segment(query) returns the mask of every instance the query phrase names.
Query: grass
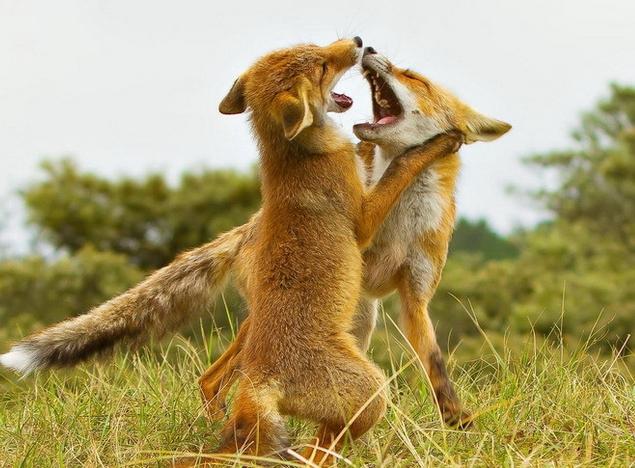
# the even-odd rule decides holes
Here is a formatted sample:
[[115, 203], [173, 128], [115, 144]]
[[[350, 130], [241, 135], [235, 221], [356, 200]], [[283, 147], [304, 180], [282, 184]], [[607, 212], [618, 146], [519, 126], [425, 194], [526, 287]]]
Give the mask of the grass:
[[[492, 346], [485, 355], [457, 366], [454, 359], [450, 359], [452, 374], [463, 401], [477, 415], [474, 427], [465, 432], [444, 427], [416, 368], [412, 358], [393, 340], [377, 345], [387, 357], [386, 367], [390, 380], [391, 403], [386, 417], [365, 437], [344, 451], [340, 465], [399, 467], [452, 465], [457, 466], [625, 466], [635, 464], [635, 380], [626, 368], [620, 369], [620, 359], [592, 357], [584, 347], [567, 354], [559, 345], [537, 344], [530, 336], [522, 351], [513, 353], [504, 346], [498, 354]], [[0, 465], [9, 467], [167, 465], [172, 458], [213, 449], [220, 427], [204, 418], [198, 393], [197, 380], [219, 340], [207, 340], [199, 347], [178, 336], [161, 348], [133, 353], [120, 352], [106, 362], [81, 366], [76, 370], [44, 373], [22, 380], [7, 372], [0, 373]], [[309, 440], [315, 428], [310, 423], [294, 420], [288, 423], [296, 445]], [[226, 462], [230, 465], [243, 466], [257, 465], [257, 459]]]

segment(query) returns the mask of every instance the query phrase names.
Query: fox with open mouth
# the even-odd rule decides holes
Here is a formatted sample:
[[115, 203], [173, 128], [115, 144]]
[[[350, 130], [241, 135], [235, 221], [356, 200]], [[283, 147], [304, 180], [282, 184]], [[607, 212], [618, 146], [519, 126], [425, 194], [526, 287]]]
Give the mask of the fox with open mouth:
[[[404, 192], [376, 233], [372, 242], [364, 251], [364, 292], [358, 306], [352, 331], [362, 351], [368, 349], [377, 318], [378, 300], [398, 290], [401, 300], [401, 320], [405, 335], [427, 375], [443, 419], [449, 425], [465, 427], [471, 423], [471, 415], [462, 406], [449, 378], [428, 311], [428, 306], [440, 281], [456, 219], [455, 189], [461, 163], [458, 152], [433, 162], [431, 167], [421, 173]], [[375, 185], [395, 157], [449, 129], [456, 128], [463, 132], [465, 143], [496, 140], [512, 128], [509, 124], [480, 114], [444, 89], [418, 73], [397, 67], [371, 47], [367, 47], [362, 58], [362, 72], [371, 87], [373, 121], [354, 125], [353, 132], [362, 141], [357, 145], [361, 168], [360, 175], [370, 189]], [[238, 375], [239, 350], [245, 331], [249, 324], [248, 318], [242, 325], [237, 337], [226, 351], [201, 378], [200, 383], [205, 402], [212, 418], [221, 414], [227, 392]], [[247, 281], [249, 241], [248, 234], [239, 248], [233, 269], [239, 282]], [[257, 213], [249, 223], [258, 223]], [[232, 237], [245, 235], [236, 231]]]
[[[242, 376], [229, 420], [224, 425], [217, 453], [243, 452], [254, 455], [277, 453], [288, 446], [284, 416], [296, 416], [319, 424], [315, 447], [338, 450], [348, 438], [356, 439], [369, 430], [382, 416], [386, 408], [385, 376], [359, 347], [351, 332], [362, 289], [363, 273], [362, 250], [367, 247], [388, 213], [414, 178], [437, 160], [456, 152], [463, 142], [462, 132], [451, 128], [394, 159], [374, 187], [368, 191], [359, 177], [355, 146], [327, 114], [329, 110], [344, 110], [352, 104], [350, 98], [332, 91], [342, 75], [358, 63], [363, 51], [361, 37], [338, 40], [327, 46], [303, 44], [267, 53], [240, 74], [219, 106], [221, 114], [249, 114], [250, 125], [259, 150], [262, 203], [252, 244], [245, 251], [247, 276], [240, 286], [249, 308], [249, 324], [242, 327], [248, 336], [241, 342], [239, 364]], [[109, 347], [120, 339], [139, 340], [153, 324], [165, 328], [179, 322], [192, 297], [189, 292], [201, 286], [214, 267], [191, 283], [182, 283], [189, 270], [172, 270], [168, 266], [138, 286], [85, 315], [63, 322], [22, 341], [0, 359], [1, 363], [26, 370], [58, 364], [70, 364]], [[167, 317], [153, 315], [163, 304], [172, 304], [175, 313]], [[324, 449], [321, 458], [324, 463], [332, 456]]]
[[[451, 425], [466, 426], [472, 418], [462, 407], [449, 379], [428, 310], [428, 306], [440, 281], [456, 219], [455, 189], [460, 167], [460, 156], [456, 153], [446, 158], [440, 159], [420, 175], [402, 195], [376, 234], [372, 244], [364, 253], [365, 267], [365, 296], [360, 303], [354, 333], [361, 347], [367, 349], [376, 320], [378, 299], [396, 290], [400, 294], [401, 308], [400, 318], [405, 336], [417, 355], [427, 374], [444, 421]], [[373, 49], [367, 47], [362, 62], [363, 74], [369, 82], [373, 99], [374, 122], [354, 125], [354, 134], [363, 141], [358, 146], [358, 154], [364, 160], [369, 185], [373, 186], [394, 157], [449, 128], [457, 128], [463, 133], [467, 144], [479, 141], [491, 141], [501, 136], [512, 127], [507, 123], [487, 117], [475, 111], [446, 90], [414, 71], [397, 67]]]
[[[394, 206], [370, 243], [362, 246], [364, 259], [363, 292], [350, 330], [362, 351], [366, 351], [376, 322], [378, 299], [398, 290], [401, 300], [401, 316], [405, 334], [428, 376], [443, 419], [449, 424], [463, 426], [469, 424], [471, 417], [462, 407], [449, 379], [428, 312], [428, 305], [439, 283], [455, 221], [455, 187], [460, 165], [458, 153], [437, 160], [414, 180]], [[0, 363], [23, 372], [63, 365], [73, 365], [122, 341], [138, 342], [153, 333], [159, 335], [177, 328], [196, 314], [208, 309], [231, 276], [240, 288], [249, 283], [261, 217], [260, 211], [245, 224], [222, 235], [210, 243], [181, 254], [174, 262], [158, 271], [130, 290], [85, 314], [26, 338], [0, 357]], [[373, 188], [396, 157], [446, 131], [458, 128], [463, 134], [465, 143], [496, 140], [511, 128], [509, 124], [484, 116], [423, 76], [410, 70], [399, 68], [368, 46], [362, 56], [362, 71], [372, 90], [373, 121], [355, 125], [354, 134], [363, 141], [358, 146], [359, 176], [369, 188]], [[231, 383], [239, 377], [240, 355], [251, 323], [248, 316], [243, 323], [235, 340], [200, 380], [201, 390], [210, 415], [218, 417]], [[351, 107], [352, 101], [345, 95], [329, 91], [330, 101], [324, 106], [328, 111], [341, 112]]]

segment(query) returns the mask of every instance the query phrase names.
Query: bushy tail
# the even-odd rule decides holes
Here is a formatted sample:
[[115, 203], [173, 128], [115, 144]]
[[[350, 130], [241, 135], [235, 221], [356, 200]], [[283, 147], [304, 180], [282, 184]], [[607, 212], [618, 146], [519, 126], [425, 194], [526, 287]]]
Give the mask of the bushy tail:
[[84, 315], [69, 319], [28, 337], [15, 344], [8, 353], [0, 355], [0, 364], [25, 374], [41, 368], [71, 366], [97, 354], [111, 349], [121, 341], [137, 344], [153, 336], [159, 337], [177, 328], [188, 319], [207, 309], [224, 286], [244, 241], [250, 236], [255, 220], [255, 216], [250, 222], [220, 236], [212, 242], [181, 254], [170, 265], [158, 270], [133, 288], [93, 309]]

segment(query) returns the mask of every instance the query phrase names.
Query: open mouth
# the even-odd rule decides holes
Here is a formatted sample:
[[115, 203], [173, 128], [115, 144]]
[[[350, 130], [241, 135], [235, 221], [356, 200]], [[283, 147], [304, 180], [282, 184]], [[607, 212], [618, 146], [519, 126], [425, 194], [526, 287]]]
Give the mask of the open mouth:
[[330, 85], [330, 98], [328, 102], [327, 108], [327, 112], [334, 112], [339, 113], [344, 112], [351, 108], [353, 104], [353, 99], [345, 94], [340, 94], [331, 90], [337, 85], [344, 73], [344, 71], [334, 77]]
[[348, 110], [352, 106], [353, 102], [352, 98], [344, 94], [341, 94], [331, 91], [331, 97], [333, 102], [337, 108], [332, 111], [338, 112], [342, 112]]
[[379, 73], [365, 64], [363, 64], [363, 75], [370, 84], [372, 98], [373, 116], [373, 121], [354, 125], [358, 128], [371, 129], [376, 129], [393, 124], [399, 121], [403, 113], [403, 109], [397, 97], [391, 87]]

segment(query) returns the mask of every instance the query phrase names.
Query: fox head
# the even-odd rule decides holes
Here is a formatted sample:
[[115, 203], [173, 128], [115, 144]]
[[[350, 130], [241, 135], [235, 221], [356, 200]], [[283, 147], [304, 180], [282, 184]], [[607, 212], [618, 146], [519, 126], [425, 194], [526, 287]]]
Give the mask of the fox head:
[[336, 93], [332, 91], [342, 75], [360, 60], [362, 40], [357, 37], [353, 39], [339, 40], [325, 47], [306, 44], [276, 51], [266, 55], [260, 59], [238, 78], [218, 107], [222, 114], [235, 114], [244, 112], [249, 108], [252, 112], [252, 121], [257, 131], [266, 132], [269, 137], [279, 136], [289, 140], [297, 140], [302, 143], [300, 136], [310, 129], [319, 131], [327, 126], [329, 120], [326, 113], [331, 111], [342, 112], [351, 107], [352, 99], [345, 95]]
[[362, 140], [372, 142], [394, 154], [398, 154], [413, 146], [419, 145], [437, 134], [453, 129], [461, 130], [465, 136], [465, 143], [494, 140], [506, 133], [512, 127], [507, 123], [484, 116], [462, 102], [457, 98], [425, 77], [413, 71], [396, 67], [386, 57], [379, 54], [371, 47], [367, 47], [362, 58], [362, 71], [371, 88], [374, 121], [355, 125], [353, 130], [356, 136]]

